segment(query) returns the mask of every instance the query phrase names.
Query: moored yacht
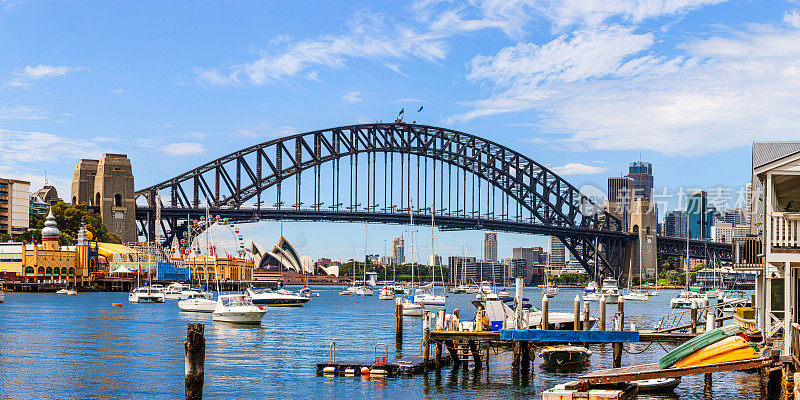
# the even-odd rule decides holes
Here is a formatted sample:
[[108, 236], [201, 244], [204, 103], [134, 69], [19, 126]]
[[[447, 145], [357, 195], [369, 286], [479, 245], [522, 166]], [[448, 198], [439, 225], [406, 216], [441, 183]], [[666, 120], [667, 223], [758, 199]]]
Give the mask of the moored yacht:
[[670, 308], [674, 309], [677, 308], [691, 308], [692, 303], [699, 303], [702, 298], [699, 293], [688, 290], [682, 290], [679, 295], [671, 299], [670, 300]]
[[388, 286], [383, 286], [380, 291], [379, 294], [379, 299], [382, 300], [392, 300], [395, 298], [395, 294], [393, 290]]
[[164, 292], [165, 299], [170, 300], [181, 300], [181, 293], [190, 289], [190, 286], [185, 284], [179, 283], [173, 283], [168, 285]]
[[437, 295], [431, 291], [424, 289], [416, 289], [413, 299], [413, 302], [418, 304], [425, 305], [445, 305], [446, 301], [446, 297], [442, 295]]
[[373, 295], [373, 291], [369, 286], [364, 285], [364, 286], [357, 286], [354, 293], [359, 296], [371, 296]]
[[181, 311], [188, 312], [199, 312], [210, 313], [214, 311], [218, 302], [207, 298], [203, 296], [198, 295], [198, 296], [191, 295], [187, 298], [178, 301], [178, 306]]
[[165, 301], [164, 294], [162, 291], [153, 288], [149, 286], [144, 286], [137, 288], [129, 293], [129, 297], [128, 299], [130, 303], [139, 303], [143, 302], [162, 303]]
[[244, 293], [252, 298], [252, 303], [256, 305], [273, 306], [298, 307], [302, 306], [312, 299], [294, 294], [288, 291], [280, 291], [276, 292], [268, 288], [260, 287], [254, 288], [247, 288]]
[[252, 301], [250, 297], [240, 294], [229, 294], [225, 295], [220, 295], [212, 315], [212, 321], [245, 324], [260, 324], [266, 311], [266, 307], [255, 305]]

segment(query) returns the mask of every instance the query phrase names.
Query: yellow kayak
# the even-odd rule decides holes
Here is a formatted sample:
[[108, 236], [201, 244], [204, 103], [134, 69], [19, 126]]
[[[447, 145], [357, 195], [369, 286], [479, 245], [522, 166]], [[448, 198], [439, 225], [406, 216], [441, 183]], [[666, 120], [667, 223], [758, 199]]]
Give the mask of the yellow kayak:
[[758, 356], [756, 352], [750, 345], [749, 341], [740, 336], [731, 336], [703, 348], [676, 362], [675, 366], [678, 368], [706, 365], [718, 363], [736, 361], [757, 358]]

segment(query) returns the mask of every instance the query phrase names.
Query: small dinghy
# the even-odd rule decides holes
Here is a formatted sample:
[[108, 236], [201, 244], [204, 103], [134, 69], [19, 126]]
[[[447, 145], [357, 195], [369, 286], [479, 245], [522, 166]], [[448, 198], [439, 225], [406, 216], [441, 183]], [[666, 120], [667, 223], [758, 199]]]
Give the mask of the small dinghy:
[[578, 346], [553, 346], [551, 347], [546, 347], [540, 354], [540, 355], [544, 361], [544, 367], [565, 367], [585, 364], [593, 352], [584, 347]]
[[634, 381], [630, 382], [637, 384], [639, 392], [653, 392], [672, 391], [679, 385], [681, 381], [680, 376], [675, 378], [661, 378], [645, 380]]

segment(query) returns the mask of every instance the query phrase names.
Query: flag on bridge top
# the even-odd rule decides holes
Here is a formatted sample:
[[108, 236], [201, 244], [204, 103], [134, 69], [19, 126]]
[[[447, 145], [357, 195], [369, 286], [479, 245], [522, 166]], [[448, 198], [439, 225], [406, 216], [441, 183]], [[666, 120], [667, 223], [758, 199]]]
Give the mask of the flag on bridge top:
[[419, 112], [423, 111], [423, 107], [425, 106], [421, 105], [418, 110], [418, 112]]
[[400, 113], [399, 111], [398, 115], [403, 115], [404, 113], [404, 108], [401, 108]]

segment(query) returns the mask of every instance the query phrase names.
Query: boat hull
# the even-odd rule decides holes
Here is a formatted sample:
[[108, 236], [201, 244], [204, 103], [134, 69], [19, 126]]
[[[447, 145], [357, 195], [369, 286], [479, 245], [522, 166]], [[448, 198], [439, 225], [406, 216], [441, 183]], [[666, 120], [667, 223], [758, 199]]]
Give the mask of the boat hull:
[[193, 312], [212, 313], [216, 307], [216, 301], [205, 299], [188, 299], [186, 300], [182, 300], [178, 302], [178, 306], [181, 311], [188, 312]]
[[227, 311], [223, 312], [213, 312], [212, 321], [239, 324], [260, 325], [265, 312], [246, 311]]
[[300, 307], [307, 303], [311, 299], [297, 296], [296, 297], [274, 298], [252, 298], [253, 304], [257, 305], [261, 305], [271, 307]]
[[758, 356], [747, 340], [740, 336], [732, 336], [704, 347], [684, 358], [676, 362], [675, 366], [678, 368], [707, 365], [710, 364], [743, 360], [757, 358]]
[[548, 348], [542, 351], [541, 356], [546, 367], [566, 367], [585, 364], [591, 353], [588, 349], [581, 347], [564, 347], [560, 348]]
[[661, 378], [646, 380], [634, 381], [630, 383], [636, 383], [638, 388], [638, 392], [647, 392], [670, 391], [675, 389], [681, 382], [681, 377], [675, 378]]

